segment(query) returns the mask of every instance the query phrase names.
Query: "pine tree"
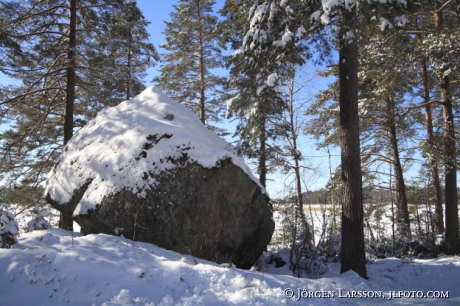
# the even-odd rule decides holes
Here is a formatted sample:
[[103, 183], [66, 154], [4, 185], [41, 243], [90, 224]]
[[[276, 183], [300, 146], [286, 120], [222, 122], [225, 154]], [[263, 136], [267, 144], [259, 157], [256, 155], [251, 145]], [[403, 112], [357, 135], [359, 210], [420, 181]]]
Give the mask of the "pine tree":
[[[339, 54], [340, 125], [342, 144], [342, 185], [343, 189], [342, 224], [342, 273], [352, 268], [363, 277], [367, 277], [365, 265], [363, 228], [363, 214], [359, 135], [358, 100], [358, 70], [357, 21], [358, 17], [385, 21], [384, 15], [395, 10], [406, 10], [405, 4], [398, 1], [304, 1], [276, 0], [264, 1], [255, 1], [250, 13], [249, 28], [245, 36], [243, 53], [248, 63], [246, 71], [256, 76], [254, 83], [261, 87], [275, 69], [270, 65], [280, 62], [284, 63], [301, 59], [298, 63], [311, 56], [309, 48], [316, 45], [327, 51], [332, 46], [336, 46]], [[331, 30], [332, 35], [323, 35], [324, 24]], [[326, 51], [319, 54], [327, 55]], [[359, 16], [357, 10], [359, 4]]]
[[154, 46], [148, 41], [149, 35], [147, 32], [148, 21], [146, 21], [141, 11], [137, 6], [136, 1], [130, 1], [120, 6], [116, 7], [113, 13], [108, 14], [106, 23], [108, 27], [97, 36], [97, 43], [88, 47], [85, 52], [91, 54], [91, 58], [96, 60], [95, 66], [105, 66], [105, 71], [104, 78], [100, 80], [98, 86], [99, 90], [97, 98], [102, 105], [118, 104], [121, 100], [128, 100], [136, 95], [145, 89], [143, 79], [146, 75], [146, 69], [155, 65], [155, 62], [159, 60], [159, 56]]
[[[390, 165], [393, 169], [394, 176], [395, 188], [397, 213], [394, 221], [397, 225], [400, 236], [407, 238], [411, 237], [408, 205], [403, 171], [404, 160], [412, 157], [415, 148], [411, 146], [415, 133], [414, 126], [419, 116], [409, 116], [405, 110], [410, 104], [408, 97], [412, 96], [413, 89], [416, 84], [413, 80], [417, 78], [418, 71], [411, 69], [413, 54], [413, 48], [410, 37], [403, 31], [397, 30], [390, 31], [375, 29], [375, 25], [367, 29], [368, 34], [374, 32], [375, 34], [363, 35], [364, 40], [360, 55], [360, 73], [361, 77], [360, 96], [362, 108], [362, 123], [361, 128], [367, 145], [363, 153], [368, 159], [366, 168], [377, 164], [377, 170], [382, 161]], [[382, 57], [382, 53], [394, 55], [390, 58]]]
[[[443, 198], [441, 190], [441, 186], [439, 172], [439, 163], [434, 156], [438, 155], [435, 153], [436, 147], [436, 135], [433, 126], [432, 106], [430, 102], [431, 100], [428, 70], [427, 67], [426, 59], [422, 58], [420, 60], [420, 75], [422, 87], [422, 91], [423, 103], [425, 111], [425, 123], [427, 136], [426, 137], [426, 143], [424, 147], [423, 153], [428, 156], [427, 160], [430, 170], [434, 192], [435, 206], [435, 212], [434, 216], [436, 227], [436, 234], [443, 234], [445, 229], [444, 225], [443, 210], [442, 202]], [[419, 35], [418, 39], [420, 39]]]
[[[442, 217], [441, 190], [438, 175], [438, 165], [443, 165], [445, 173], [445, 215], [446, 253], [455, 254], [460, 252], [459, 224], [458, 219], [458, 203], [456, 169], [457, 147], [455, 134], [454, 91], [456, 87], [451, 80], [458, 80], [459, 70], [459, 33], [458, 18], [455, 12], [459, 9], [458, 1], [448, 0], [444, 1], [422, 1], [417, 4], [421, 7], [413, 16], [411, 25], [412, 29], [409, 34], [415, 34], [418, 40], [417, 47], [422, 87], [422, 96], [423, 100], [419, 107], [425, 107], [426, 120], [427, 140], [424, 146], [424, 153], [429, 156], [428, 160], [433, 178], [436, 197], [436, 208], [435, 212], [438, 234], [443, 230]], [[443, 131], [442, 137], [436, 137], [434, 131], [435, 127], [432, 118], [432, 110], [439, 106], [442, 108], [443, 125], [438, 127]]]
[[[7, 71], [9, 76], [21, 81], [22, 85], [16, 88], [3, 91], [5, 98], [1, 103], [5, 110], [3, 119], [9, 123], [9, 128], [2, 133], [1, 157], [2, 172], [7, 173], [8, 185], [33, 190], [40, 186], [65, 145], [73, 135], [74, 129], [83, 125], [99, 109], [120, 101], [119, 96], [104, 94], [101, 103], [97, 105], [99, 91], [98, 84], [113, 89], [116, 83], [126, 81], [125, 74], [107, 75], [106, 66], [125, 55], [115, 54], [101, 49], [111, 43], [100, 44], [101, 35], [109, 30], [113, 39], [117, 21], [109, 16], [117, 12], [119, 17], [125, 5], [136, 5], [117, 1], [99, 1], [69, 0], [64, 2], [29, 0], [22, 6], [14, 6], [15, 10], [6, 10], [1, 12], [11, 12], [8, 25], [15, 30], [10, 37], [22, 47], [24, 56], [15, 58]], [[62, 214], [60, 227], [72, 230], [72, 218]], [[146, 69], [145, 64], [134, 74], [135, 78]], [[93, 52], [93, 46], [99, 47], [99, 52]], [[34, 206], [35, 202], [28, 205]]]
[[12, 59], [22, 56], [21, 48], [17, 42], [11, 37], [14, 30], [11, 26], [8, 21], [10, 17], [18, 8], [10, 3], [4, 3], [0, 3], [0, 8], [3, 10], [3, 14], [0, 14], [0, 72], [7, 74], [8, 66], [12, 65]]
[[164, 64], [159, 68], [160, 75], [153, 81], [172, 98], [183, 104], [195, 113], [205, 125], [217, 132], [224, 132], [212, 125], [218, 123], [224, 106], [220, 97], [225, 78], [218, 75], [215, 70], [223, 66], [221, 50], [218, 44], [218, 37], [214, 30], [217, 24], [217, 18], [213, 13], [214, 0], [180, 0], [178, 5], [173, 5], [175, 11], [170, 14], [171, 22], [165, 22], [166, 27], [163, 33], [166, 38], [166, 43], [162, 44], [161, 48], [165, 49], [167, 53], [162, 54]]
[[[452, 72], [458, 67], [458, 63], [459, 50], [457, 45], [456, 51], [445, 53], [447, 48], [443, 48], [435, 51], [435, 56], [432, 61], [436, 64], [436, 75], [438, 78], [438, 88], [443, 110], [443, 124], [445, 144], [445, 161], [444, 165], [445, 169], [445, 205], [446, 225], [445, 229], [446, 237], [446, 253], [451, 255], [460, 253], [460, 246], [458, 210], [457, 171], [456, 161], [457, 157], [456, 151], [455, 130], [453, 107], [453, 98], [451, 88]], [[458, 41], [459, 36], [458, 27], [452, 31], [448, 24], [450, 20], [445, 20], [444, 12], [451, 7], [459, 9], [456, 1], [449, 0], [442, 3], [436, 3], [434, 8], [435, 32], [435, 36], [432, 43], [450, 46], [450, 40]], [[450, 23], [458, 25], [458, 18], [453, 18]]]
[[[344, 190], [343, 194], [342, 219], [342, 273], [352, 269], [367, 279], [365, 264], [363, 223], [362, 192], [359, 135], [359, 121], [357, 107], [357, 96], [358, 92], [357, 73], [356, 14], [356, 6], [348, 4], [346, 8], [341, 6], [333, 12], [339, 15], [341, 32], [338, 34], [340, 95], [340, 118], [342, 145], [342, 185]], [[252, 61], [258, 64], [256, 76], [260, 75], [264, 76], [264, 70], [269, 70], [273, 67], [265, 67], [268, 58], [276, 61], [277, 57], [267, 57], [272, 52], [278, 53], [284, 62], [294, 58], [302, 58], [299, 41], [309, 33], [304, 29], [309, 29], [310, 34], [321, 27], [320, 23], [314, 24], [321, 17], [315, 15], [323, 9], [320, 3], [309, 3], [302, 7], [300, 3], [293, 11], [290, 1], [278, 1], [274, 0], [254, 6], [250, 22], [252, 27], [246, 37], [245, 44], [247, 52], [256, 58]], [[329, 19], [328, 14], [335, 15], [330, 11], [324, 11], [323, 17]], [[294, 33], [300, 33], [299, 38], [295, 38]], [[248, 50], [256, 50], [256, 53]], [[263, 54], [264, 58], [257, 54]], [[275, 49], [280, 46], [279, 50]]]
[[[279, 126], [279, 120], [286, 109], [285, 99], [282, 88], [283, 83], [289, 76], [291, 64], [304, 62], [297, 56], [293, 56], [288, 64], [280, 60], [281, 48], [269, 53], [260, 54], [260, 63], [265, 63], [255, 68], [254, 57], [249, 55], [254, 47], [258, 50], [264, 46], [264, 41], [247, 36], [246, 33], [252, 33], [252, 25], [247, 23], [248, 16], [255, 12], [251, 8], [254, 1], [242, 0], [227, 0], [225, 5], [221, 12], [227, 19], [220, 23], [218, 30], [223, 36], [221, 43], [230, 45], [234, 51], [232, 55], [227, 58], [227, 65], [230, 69], [230, 76], [227, 90], [231, 95], [227, 103], [227, 117], [234, 115], [240, 120], [235, 133], [240, 139], [239, 149], [249, 158], [257, 158], [257, 170], [261, 184], [266, 187], [267, 174], [270, 170], [270, 165], [276, 154], [270, 142], [286, 132], [281, 132]], [[294, 42], [294, 37], [285, 38], [285, 43]], [[284, 33], [281, 26], [275, 30]], [[239, 47], [245, 42], [243, 50]], [[248, 37], [251, 42], [247, 41]]]
[[340, 110], [341, 142], [341, 157], [343, 196], [342, 204], [342, 219], [341, 274], [351, 269], [358, 273], [362, 278], [367, 278], [365, 263], [363, 221], [363, 206], [359, 132], [358, 101], [358, 50], [356, 38], [357, 34], [357, 15], [356, 6], [339, 7], [339, 22], [340, 26], [339, 39], [339, 79], [340, 95], [339, 100]]
[[[10, 22], [11, 26], [17, 29], [12, 37], [27, 47], [24, 58], [18, 58], [15, 64], [16, 68], [9, 71], [11, 77], [23, 80], [24, 87], [16, 91], [24, 93], [16, 95], [2, 103], [12, 109], [9, 115], [15, 116], [16, 125], [12, 128], [22, 128], [22, 132], [9, 130], [4, 133], [5, 142], [3, 147], [4, 157], [3, 167], [13, 172], [12, 180], [21, 180], [21, 185], [30, 183], [36, 187], [47, 169], [43, 168], [44, 162], [40, 155], [46, 151], [45, 158], [52, 156], [55, 150], [47, 148], [40, 150], [37, 143], [41, 146], [38, 130], [43, 130], [44, 123], [48, 117], [52, 120], [61, 119], [63, 127], [61, 138], [57, 135], [53, 135], [56, 140], [61, 139], [64, 146], [73, 134], [73, 110], [75, 98], [75, 71], [76, 63], [75, 59], [77, 23], [77, 0], [71, 0], [65, 5], [51, 2], [47, 3], [35, 1], [29, 1], [23, 6], [18, 5], [19, 9], [15, 11]], [[61, 227], [68, 229], [72, 229], [72, 219], [63, 215]], [[55, 115], [59, 108], [64, 110], [63, 119]], [[22, 167], [25, 163], [35, 165], [27, 170]], [[17, 174], [13, 173], [19, 169]]]

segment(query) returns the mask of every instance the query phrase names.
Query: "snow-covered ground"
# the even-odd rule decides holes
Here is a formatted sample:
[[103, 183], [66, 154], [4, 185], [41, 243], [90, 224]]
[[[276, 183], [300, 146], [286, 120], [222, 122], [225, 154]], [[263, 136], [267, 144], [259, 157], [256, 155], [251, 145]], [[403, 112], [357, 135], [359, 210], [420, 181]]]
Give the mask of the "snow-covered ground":
[[[389, 239], [393, 236], [392, 207], [391, 203], [383, 203], [379, 204], [364, 204], [364, 233], [366, 239], [379, 239], [384, 236]], [[329, 204], [304, 204], [304, 211], [307, 221], [310, 225], [314, 233], [314, 242], [317, 243], [326, 236], [325, 229], [331, 228], [333, 216], [335, 216], [336, 227], [340, 227], [341, 217], [341, 206], [337, 204], [333, 206]], [[409, 215], [411, 226], [411, 232], [415, 239], [418, 234], [432, 232], [434, 224], [431, 221], [434, 216], [435, 206], [430, 206], [409, 204]], [[291, 204], [274, 204], [274, 209], [275, 231], [273, 240], [277, 240], [277, 248], [286, 247], [288, 245], [279, 242], [283, 240], [279, 236], [286, 230], [282, 228], [284, 218], [289, 214], [289, 209], [293, 209]], [[331, 213], [335, 209], [335, 214]], [[459, 208], [459, 216], [460, 214], [460, 206]]]
[[[162, 249], [154, 245], [132, 241], [122, 237], [99, 235], [84, 236], [59, 229], [51, 229], [22, 234], [11, 249], [0, 249], [0, 305], [199, 305], [364, 305], [382, 303], [389, 305], [397, 304], [432, 305], [460, 305], [460, 289], [458, 277], [460, 273], [460, 257], [453, 256], [427, 260], [402, 260], [393, 258], [378, 260], [367, 266], [370, 280], [364, 280], [352, 271], [339, 275], [340, 264], [332, 264], [329, 271], [318, 279], [301, 279], [293, 277], [287, 267], [277, 268], [271, 266], [264, 272], [240, 270], [227, 265], [220, 265]], [[410, 295], [436, 296], [444, 298], [403, 298]], [[356, 298], [364, 295], [372, 295], [376, 298]]]

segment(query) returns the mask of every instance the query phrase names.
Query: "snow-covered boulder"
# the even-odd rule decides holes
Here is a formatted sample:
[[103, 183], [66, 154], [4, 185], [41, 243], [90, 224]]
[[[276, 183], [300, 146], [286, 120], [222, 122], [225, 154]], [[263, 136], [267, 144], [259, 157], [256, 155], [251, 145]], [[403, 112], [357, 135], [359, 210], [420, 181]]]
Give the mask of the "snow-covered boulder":
[[157, 88], [148, 88], [138, 96], [115, 107], [102, 111], [70, 140], [54, 169], [49, 173], [45, 195], [46, 200], [63, 213], [72, 216], [85, 234], [102, 233], [123, 235], [135, 240], [153, 243], [164, 248], [220, 263], [231, 262], [242, 268], [250, 268], [270, 241], [274, 228], [268, 195], [245, 163], [235, 152], [234, 148], [205, 127], [192, 112], [166, 96]]

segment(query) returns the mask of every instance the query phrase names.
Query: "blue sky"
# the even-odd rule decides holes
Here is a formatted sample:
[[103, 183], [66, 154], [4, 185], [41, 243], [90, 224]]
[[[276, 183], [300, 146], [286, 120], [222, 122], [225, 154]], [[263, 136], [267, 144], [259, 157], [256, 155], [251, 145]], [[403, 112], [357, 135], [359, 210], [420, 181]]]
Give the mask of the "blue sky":
[[[150, 41], [155, 47], [160, 54], [166, 52], [158, 46], [166, 41], [162, 33], [165, 29], [165, 25], [164, 21], [170, 21], [170, 13], [174, 10], [173, 6], [178, 4], [179, 0], [165, 0], [161, 1], [155, 0], [136, 0], [145, 17], [150, 23], [148, 27], [148, 31], [150, 35]], [[299, 149], [306, 158], [305, 164], [319, 167], [319, 171], [317, 175], [306, 174], [305, 178], [306, 184], [310, 190], [314, 190], [324, 187], [329, 176], [327, 154], [325, 150], [316, 150], [316, 143], [303, 135], [299, 142]], [[277, 198], [283, 193], [285, 183], [293, 179], [293, 176], [286, 177], [286, 175], [278, 174], [274, 174], [268, 176], [267, 189], [272, 197]], [[151, 80], [158, 74], [159, 62], [157, 66], [150, 68], [144, 81], [147, 87], [152, 86]], [[331, 160], [333, 170], [340, 164], [340, 152], [339, 148], [335, 148], [332, 152], [333, 156]], [[213, 10], [217, 12], [223, 5], [226, 0], [217, 0]], [[323, 80], [319, 80], [315, 89], [324, 88], [327, 82]], [[0, 74], [0, 83], [5, 84], [12, 82]], [[234, 130], [234, 126], [226, 124], [225, 126], [232, 134]], [[229, 136], [226, 141], [233, 141]]]
[[[169, 14], [174, 10], [173, 5], [178, 5], [179, 1], [177, 0], [137, 0], [138, 7], [142, 10], [145, 18], [151, 23], [148, 27], [148, 31], [150, 35], [150, 41], [155, 47], [160, 54], [166, 52], [158, 46], [166, 41], [162, 33], [165, 28], [165, 24], [164, 21], [170, 21], [170, 17]], [[148, 69], [148, 75], [145, 81], [147, 86], [152, 85], [151, 81], [153, 77], [157, 75], [157, 70], [158, 66]], [[217, 12], [223, 5], [226, 0], [216, 0], [216, 4], [213, 11]]]
[[[159, 45], [166, 41], [162, 33], [165, 27], [164, 21], [170, 21], [169, 13], [174, 10], [173, 5], [177, 5], [179, 1], [172, 0], [166, 1], [138, 0], [137, 2], [139, 7], [142, 11], [146, 19], [151, 22], [148, 28], [151, 43], [156, 47], [158, 52], [162, 53], [166, 51], [158, 47]], [[310, 164], [318, 165], [320, 169], [319, 175], [313, 176], [307, 175], [305, 179], [312, 190], [324, 187], [327, 181], [328, 174], [328, 164], [326, 150], [317, 151], [313, 142], [303, 137], [299, 144], [301, 152], [306, 156], [312, 156]], [[293, 176], [287, 177], [281, 174], [273, 174], [268, 176], [267, 189], [270, 195], [275, 198], [282, 194], [284, 189], [284, 184], [293, 179]], [[147, 86], [152, 85], [151, 81], [157, 73], [157, 70], [158, 66], [148, 69], [148, 75], [145, 80]], [[332, 167], [334, 169], [340, 164], [339, 150], [333, 150]], [[217, 0], [213, 11], [217, 12], [223, 5], [225, 0]], [[234, 126], [226, 127], [232, 134], [234, 130]], [[227, 138], [227, 141], [232, 141], [232, 138]]]
[[[138, 0], [137, 2], [145, 17], [150, 23], [148, 27], [148, 31], [150, 35], [150, 41], [155, 47], [160, 54], [166, 52], [158, 46], [166, 41], [162, 33], [165, 29], [165, 25], [164, 21], [170, 21], [170, 13], [174, 10], [173, 6], [178, 4], [178, 0], [161, 1], [155, 0]], [[299, 150], [306, 156], [312, 156], [310, 164], [320, 166], [320, 174], [316, 176], [310, 176], [307, 174], [305, 179], [308, 183], [310, 190], [318, 189], [326, 185], [328, 174], [328, 168], [327, 155], [325, 151], [317, 151], [313, 142], [305, 137], [299, 143]], [[277, 174], [273, 175], [269, 175], [267, 182], [267, 189], [272, 197], [277, 198], [281, 195], [285, 182], [293, 179], [292, 175], [286, 179], [286, 175]], [[144, 81], [147, 87], [152, 86], [152, 78], [158, 74], [159, 63], [158, 65], [147, 70], [147, 76]], [[335, 155], [332, 160], [332, 164], [333, 170], [340, 162], [340, 158], [336, 156], [340, 153], [336, 150], [331, 154]], [[0, 84], [5, 85], [10, 84], [13, 82], [0, 73]], [[213, 10], [217, 12], [223, 5], [226, 0], [217, 0]], [[225, 124], [231, 134], [234, 130], [234, 125]], [[227, 141], [233, 141], [228, 136]]]
[[[138, 0], [137, 2], [145, 17], [150, 23], [147, 30], [150, 34], [150, 42], [156, 47], [158, 52], [162, 53], [166, 51], [162, 49], [158, 46], [166, 41], [162, 33], [165, 27], [164, 21], [170, 21], [170, 13], [174, 10], [173, 5], [177, 5], [179, 0]], [[314, 142], [303, 136], [299, 144], [299, 148], [303, 155], [310, 160], [310, 164], [314, 166], [318, 166], [320, 170], [319, 175], [316, 176], [306, 177], [310, 190], [318, 189], [326, 185], [328, 174], [328, 165], [327, 154], [325, 150], [316, 150], [316, 146]], [[268, 190], [271, 196], [276, 198], [280, 194], [287, 176], [278, 174], [269, 176], [268, 181]], [[144, 81], [147, 87], [151, 86], [153, 77], [158, 75], [157, 69], [161, 66], [158, 63], [157, 66], [149, 69], [147, 76]], [[339, 149], [337, 148], [332, 151], [333, 156], [332, 161], [332, 168], [334, 169], [340, 164]], [[0, 84], [5, 85], [10, 84], [13, 82], [0, 73]], [[213, 11], [217, 12], [223, 5], [226, 0], [217, 0]], [[323, 80], [318, 82], [316, 89], [325, 87], [326, 82]], [[227, 128], [230, 132], [234, 132], [234, 127], [230, 126]], [[412, 175], [408, 175], [408, 177], [415, 175], [416, 171], [412, 170]], [[227, 142], [233, 139], [227, 138]], [[291, 176], [288, 180], [292, 179]]]

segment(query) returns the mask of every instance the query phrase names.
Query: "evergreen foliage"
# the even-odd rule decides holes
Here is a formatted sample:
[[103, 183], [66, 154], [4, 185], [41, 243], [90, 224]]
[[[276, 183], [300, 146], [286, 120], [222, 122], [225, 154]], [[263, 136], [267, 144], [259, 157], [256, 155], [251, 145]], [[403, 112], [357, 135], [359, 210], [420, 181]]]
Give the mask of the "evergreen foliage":
[[[127, 96], [139, 93], [144, 88], [140, 81], [148, 67], [152, 65], [157, 56], [154, 47], [146, 42], [148, 35], [145, 28], [147, 24], [135, 3], [130, 1], [82, 0], [69, 0], [64, 2], [28, 0], [1, 2], [1, 19], [9, 30], [8, 38], [17, 45], [24, 56], [10, 56], [8, 62], [3, 63], [3, 69], [8, 76], [21, 82], [20, 86], [3, 88], [1, 92], [1, 117], [7, 127], [1, 134], [1, 171], [10, 190], [21, 188], [24, 196], [35, 192], [44, 181], [67, 141], [72, 137], [75, 129], [81, 127], [100, 110], [105, 107], [115, 105]], [[35, 207], [40, 198], [26, 204]], [[67, 218], [66, 228], [72, 228], [71, 221]], [[19, 203], [26, 202], [16, 198]], [[111, 68], [114, 73], [108, 73]]]
[[48, 216], [48, 209], [46, 208], [41, 208], [37, 206], [38, 207], [34, 207], [32, 211], [35, 215], [34, 219], [30, 220], [27, 224], [27, 228], [26, 231], [29, 232], [36, 230], [42, 230], [49, 229], [52, 227], [48, 220], [44, 218]]
[[221, 95], [224, 78], [215, 70], [223, 66], [221, 50], [218, 44], [218, 36], [214, 30], [217, 24], [217, 18], [213, 13], [214, 0], [180, 0], [178, 5], [173, 6], [175, 11], [170, 14], [171, 22], [165, 22], [166, 27], [163, 33], [167, 41], [159, 47], [168, 51], [162, 55], [163, 63], [159, 70], [160, 75], [153, 80], [162, 90], [172, 98], [181, 103], [194, 112], [206, 126], [218, 133], [225, 132], [213, 125], [220, 122], [224, 106]]
[[[287, 109], [286, 97], [284, 94], [283, 85], [290, 75], [293, 62], [303, 62], [299, 57], [285, 58], [275, 51], [268, 54], [257, 52], [262, 46], [264, 41], [251, 38], [247, 33], [251, 33], [253, 25], [246, 21], [254, 12], [253, 1], [227, 0], [221, 13], [228, 18], [220, 23], [219, 30], [222, 34], [221, 44], [229, 44], [234, 51], [232, 55], [227, 58], [227, 66], [230, 70], [230, 77], [227, 86], [227, 90], [231, 96], [227, 103], [227, 117], [229, 118], [234, 115], [240, 120], [235, 133], [240, 138], [239, 149], [249, 158], [257, 158], [257, 171], [261, 182], [265, 187], [267, 174], [271, 169], [270, 164], [276, 163], [276, 151], [272, 144], [279, 136], [286, 135], [288, 127], [280, 120], [283, 114]], [[255, 47], [257, 55], [265, 58], [259, 59], [261, 65], [257, 65], [250, 55]], [[289, 36], [285, 41], [289, 40], [294, 38]], [[249, 47], [248, 39], [252, 41]], [[280, 25], [277, 30], [282, 30]]]
[[16, 241], [17, 236], [19, 236], [19, 225], [15, 219], [15, 215], [6, 209], [1, 204], [0, 209], [0, 248], [10, 248]]
[[96, 97], [88, 96], [88, 100], [93, 101], [94, 104], [99, 103], [100, 107], [94, 107], [92, 104], [88, 109], [95, 109], [96, 113], [102, 106], [115, 105], [124, 100], [128, 100], [136, 95], [145, 89], [143, 81], [146, 75], [146, 70], [151, 67], [155, 66], [155, 62], [159, 61], [159, 55], [154, 47], [149, 41], [149, 35], [147, 31], [148, 21], [146, 21], [135, 1], [128, 1], [123, 5], [113, 9], [113, 12], [103, 15], [106, 20], [104, 26], [104, 30], [96, 36], [96, 44], [88, 45], [85, 50], [95, 61], [94, 67], [104, 67], [104, 75], [94, 75], [95, 81], [98, 81], [97, 87], [99, 90]]

